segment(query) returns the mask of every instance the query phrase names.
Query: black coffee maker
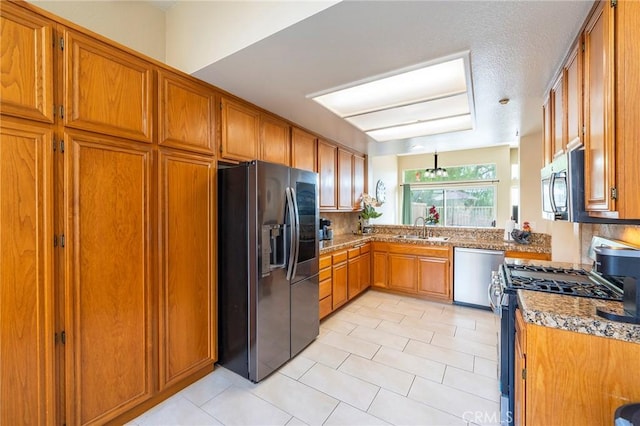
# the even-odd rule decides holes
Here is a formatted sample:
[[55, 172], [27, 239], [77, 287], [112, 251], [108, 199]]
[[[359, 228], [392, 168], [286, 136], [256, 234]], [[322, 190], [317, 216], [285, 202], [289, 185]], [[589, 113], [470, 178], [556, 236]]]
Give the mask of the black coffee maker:
[[328, 231], [331, 225], [331, 221], [325, 218], [320, 218], [319, 223], [320, 235], [320, 239], [323, 240], [328, 240], [332, 239], [332, 233]]
[[601, 246], [603, 247], [595, 247], [596, 261], [596, 271], [604, 275], [619, 276], [623, 281], [623, 313], [614, 313], [598, 308], [596, 313], [602, 317], [615, 321], [637, 324], [640, 324], [640, 250], [631, 248], [613, 247]]

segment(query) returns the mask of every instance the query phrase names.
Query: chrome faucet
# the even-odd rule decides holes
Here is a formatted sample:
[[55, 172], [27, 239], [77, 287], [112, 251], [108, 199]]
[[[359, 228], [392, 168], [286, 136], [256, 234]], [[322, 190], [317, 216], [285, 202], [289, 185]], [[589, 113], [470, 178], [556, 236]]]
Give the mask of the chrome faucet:
[[420, 216], [419, 218], [418, 216], [414, 222], [414, 228], [416, 228], [419, 220], [422, 219], [423, 224], [422, 229], [422, 236], [421, 238], [425, 239], [426, 229], [426, 222], [425, 218]]

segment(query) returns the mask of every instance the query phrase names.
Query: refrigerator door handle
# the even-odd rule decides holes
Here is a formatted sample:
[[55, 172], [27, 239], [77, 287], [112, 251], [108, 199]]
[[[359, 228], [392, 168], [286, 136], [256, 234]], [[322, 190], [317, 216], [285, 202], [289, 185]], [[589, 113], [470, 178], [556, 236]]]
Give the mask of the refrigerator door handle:
[[286, 278], [288, 280], [292, 280], [294, 273], [294, 266], [296, 262], [295, 241], [295, 228], [296, 228], [294, 207], [292, 195], [290, 187], [285, 188], [286, 200], [287, 212], [289, 217], [290, 233], [290, 239], [288, 259], [288, 264]]
[[297, 268], [299, 250], [300, 242], [300, 220], [298, 207], [295, 189], [290, 188], [291, 196], [293, 203], [295, 226], [293, 233], [295, 237], [295, 244], [292, 249], [294, 252], [294, 256], [293, 267], [291, 277], [291, 281], [293, 281], [295, 277]]

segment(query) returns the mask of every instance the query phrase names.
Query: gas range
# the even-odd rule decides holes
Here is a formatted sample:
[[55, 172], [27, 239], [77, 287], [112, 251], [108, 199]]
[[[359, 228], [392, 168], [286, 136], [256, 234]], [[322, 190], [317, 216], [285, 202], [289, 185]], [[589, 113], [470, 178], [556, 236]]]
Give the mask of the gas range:
[[622, 301], [622, 284], [619, 277], [605, 276], [582, 269], [566, 268], [544, 265], [522, 264], [513, 264], [505, 263], [502, 269], [505, 293], [515, 293], [518, 289], [547, 292], [551, 293], [608, 300]]

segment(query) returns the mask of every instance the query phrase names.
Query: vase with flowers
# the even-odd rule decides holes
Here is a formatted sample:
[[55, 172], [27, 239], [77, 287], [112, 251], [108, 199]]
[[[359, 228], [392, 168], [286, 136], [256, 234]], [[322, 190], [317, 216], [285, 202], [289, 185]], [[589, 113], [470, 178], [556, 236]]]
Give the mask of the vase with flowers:
[[368, 194], [364, 193], [361, 196], [361, 203], [363, 207], [360, 214], [362, 231], [364, 233], [370, 232], [370, 219], [374, 219], [380, 217], [383, 213], [375, 211], [375, 207], [378, 207], [382, 205], [377, 199]]
[[426, 223], [429, 225], [437, 225], [439, 222], [440, 216], [435, 205], [433, 205], [428, 209], [428, 213], [426, 219]]

